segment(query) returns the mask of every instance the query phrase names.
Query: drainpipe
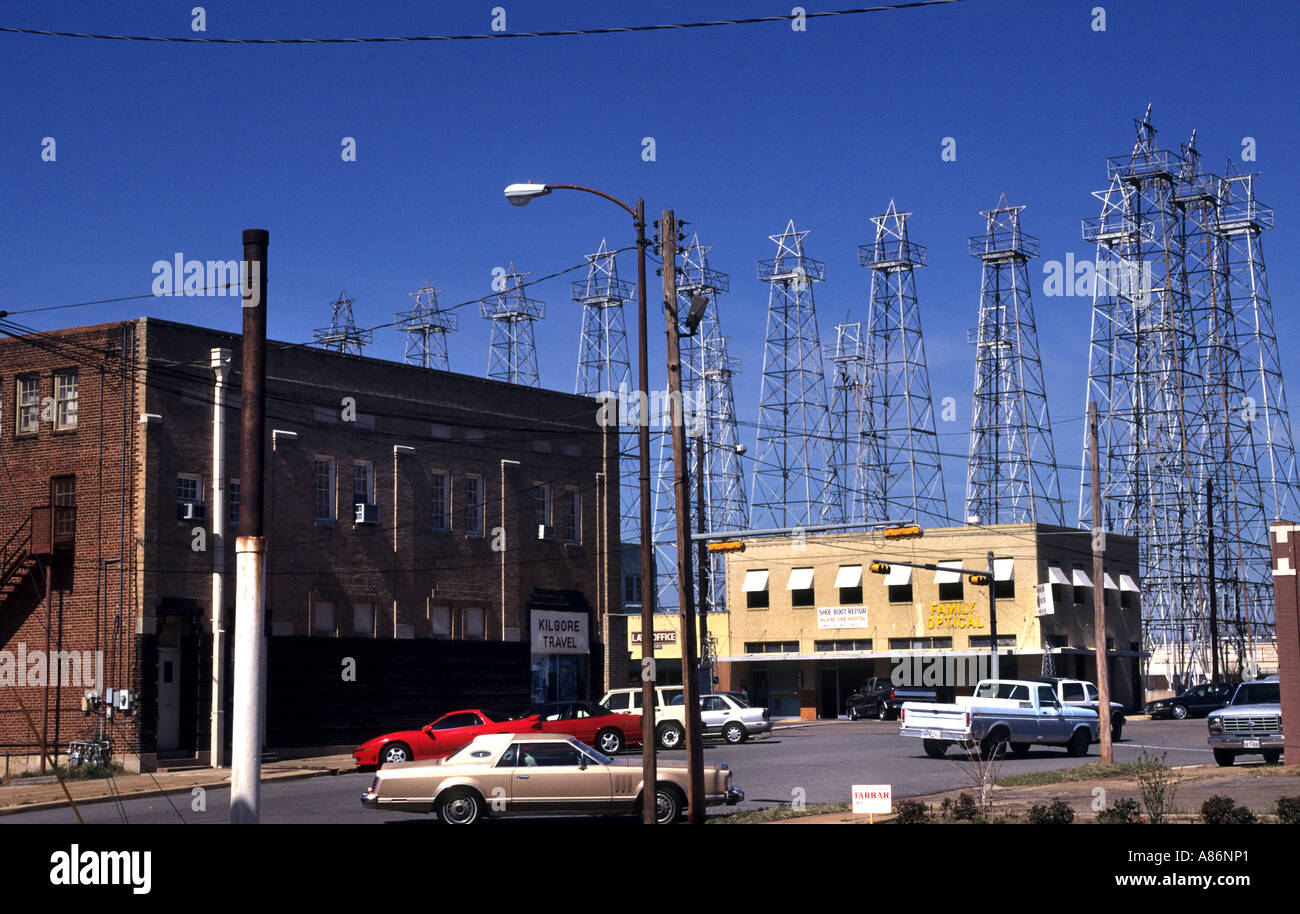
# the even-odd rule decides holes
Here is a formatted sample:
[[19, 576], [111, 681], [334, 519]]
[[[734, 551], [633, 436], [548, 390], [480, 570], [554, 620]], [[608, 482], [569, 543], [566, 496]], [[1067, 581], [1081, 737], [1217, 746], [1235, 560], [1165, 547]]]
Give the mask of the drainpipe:
[[[500, 589], [501, 637], [504, 643], [506, 639], [506, 622], [507, 602], [506, 579], [506, 554], [508, 546], [500, 551]], [[500, 506], [501, 510], [500, 521], [503, 532], [507, 529], [506, 512], [507, 501], [506, 494], [506, 466], [519, 467], [520, 461], [509, 459], [500, 459]], [[525, 623], [521, 619], [521, 629]]]
[[210, 366], [214, 372], [214, 398], [212, 433], [212, 458], [211, 535], [213, 563], [212, 580], [212, 616], [211, 620], [212, 646], [210, 744], [210, 766], [216, 769], [223, 766], [225, 725], [224, 694], [223, 608], [224, 604], [224, 536], [226, 524], [225, 416], [225, 385], [232, 354], [229, 349], [213, 348], [210, 352]]

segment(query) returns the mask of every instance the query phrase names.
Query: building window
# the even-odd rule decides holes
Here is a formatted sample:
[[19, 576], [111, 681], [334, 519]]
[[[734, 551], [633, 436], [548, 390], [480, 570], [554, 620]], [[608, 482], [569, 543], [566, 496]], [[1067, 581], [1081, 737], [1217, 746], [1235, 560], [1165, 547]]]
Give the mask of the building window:
[[768, 579], [768, 570], [752, 569], [746, 572], [742, 588], [746, 598], [746, 605], [748, 609], [765, 609], [769, 607]]
[[180, 473], [177, 478], [177, 519], [183, 521], [202, 520], [204, 515], [201, 491], [201, 476]]
[[776, 653], [799, 653], [799, 641], [744, 642], [745, 654]]
[[939, 597], [939, 601], [943, 602], [954, 601], [960, 601], [964, 599], [964, 581], [960, 579], [955, 582], [941, 583], [938, 585]]
[[75, 475], [66, 475], [51, 478], [51, 503], [53, 510], [53, 536], [56, 543], [70, 543], [75, 537], [76, 506], [75, 491]]
[[467, 608], [465, 612], [465, 620], [464, 639], [469, 640], [483, 640], [485, 636], [485, 611], [481, 608]]
[[996, 599], [1014, 599], [1015, 595], [1015, 585], [1014, 578], [1010, 580], [1000, 580], [994, 582], [994, 593]]
[[33, 376], [18, 377], [16, 387], [16, 433], [20, 435], [34, 434], [38, 431], [39, 417], [39, 377]]
[[466, 536], [482, 536], [484, 531], [484, 517], [483, 484], [482, 477], [475, 475], [466, 475], [465, 509], [466, 513]]
[[75, 429], [77, 425], [77, 408], [78, 404], [77, 381], [77, 373], [73, 371], [55, 372], [54, 379], [55, 401], [55, 426], [57, 430]]
[[314, 519], [318, 522], [333, 522], [336, 518], [335, 461], [331, 458], [319, 458], [314, 461]]
[[228, 484], [228, 496], [229, 504], [228, 508], [229, 518], [229, 522], [231, 526], [238, 526], [240, 515], [240, 481], [237, 479], [231, 479]]
[[312, 631], [313, 635], [332, 636], [336, 634], [335, 606], [333, 602], [317, 600], [313, 605]]
[[890, 585], [888, 588], [888, 599], [890, 603], [910, 603], [913, 599], [913, 593], [912, 584], [909, 580], [908, 584]]
[[365, 603], [354, 604], [353, 611], [353, 635], [359, 637], [374, 637], [375, 631], [375, 604]]
[[534, 517], [534, 523], [539, 529], [544, 526], [550, 526], [552, 522], [552, 514], [551, 491], [549, 484], [543, 484], [536, 485], [533, 491]]
[[915, 637], [911, 638], [889, 638], [889, 650], [914, 650], [951, 649], [953, 645], [952, 637]]
[[566, 488], [563, 494], [561, 518], [561, 534], [565, 543], [576, 544], [580, 542], [580, 491], [575, 488]]
[[353, 464], [354, 478], [353, 505], [360, 504], [371, 505], [375, 504], [374, 481], [374, 463], [367, 461], [360, 461]]
[[431, 634], [435, 637], [448, 637], [451, 633], [451, 619], [450, 608], [445, 606], [432, 607], [430, 612], [431, 628]]
[[450, 475], [446, 472], [437, 471], [432, 474], [432, 526], [435, 531], [445, 532], [450, 530], [451, 509], [450, 496]]
[[641, 576], [636, 574], [625, 574], [623, 578], [624, 586], [624, 599], [623, 601], [625, 605], [640, 605], [641, 601]]
[[850, 651], [871, 651], [873, 647], [873, 639], [835, 639], [833, 640], [819, 640], [814, 642], [814, 651], [819, 652]]
[[[985, 636], [971, 635], [969, 638], [969, 647], [973, 649], [988, 649], [992, 646], [990, 636]], [[999, 647], [1009, 647], [1014, 648], [1016, 645], [1016, 636], [1012, 634], [999, 634], [997, 638], [997, 643]]]
[[854, 605], [863, 603], [863, 590], [860, 585], [855, 587], [845, 587], [839, 589], [839, 600], [841, 604]]
[[791, 606], [796, 607], [810, 607], [815, 605], [814, 574], [814, 569], [809, 567], [791, 569], [790, 575], [787, 586], [791, 595]]

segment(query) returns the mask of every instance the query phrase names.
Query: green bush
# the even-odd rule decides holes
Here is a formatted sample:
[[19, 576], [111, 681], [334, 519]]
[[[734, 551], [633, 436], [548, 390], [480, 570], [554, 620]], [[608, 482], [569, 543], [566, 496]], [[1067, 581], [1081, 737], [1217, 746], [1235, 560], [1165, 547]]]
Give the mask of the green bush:
[[1225, 796], [1217, 795], [1209, 798], [1202, 804], [1201, 815], [1205, 823], [1213, 825], [1242, 824], [1255, 824], [1258, 820], [1251, 810], [1243, 806], [1238, 806], [1234, 800]]
[[969, 794], [962, 792], [955, 801], [951, 798], [943, 798], [940, 809], [940, 815], [943, 820], [950, 822], [978, 822], [983, 820], [977, 804]]
[[1039, 825], [1070, 824], [1075, 820], [1075, 814], [1071, 806], [1058, 797], [1053, 799], [1052, 803], [1046, 806], [1035, 804], [1031, 806], [1028, 816], [1029, 823]]
[[897, 805], [897, 823], [902, 824], [931, 824], [933, 820], [929, 808], [925, 803], [915, 800], [902, 800]]
[[1105, 809], [1097, 813], [1097, 822], [1101, 824], [1137, 824], [1141, 822], [1141, 807], [1137, 800], [1130, 798], [1123, 798], [1115, 801], [1110, 809]]
[[1300, 796], [1282, 797], [1277, 800], [1276, 812], [1280, 823], [1285, 824], [1300, 824]]

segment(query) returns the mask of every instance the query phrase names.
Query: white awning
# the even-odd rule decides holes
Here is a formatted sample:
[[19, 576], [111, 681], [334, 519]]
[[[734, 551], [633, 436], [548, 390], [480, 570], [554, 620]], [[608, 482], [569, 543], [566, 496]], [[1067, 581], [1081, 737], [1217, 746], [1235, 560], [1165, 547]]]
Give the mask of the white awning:
[[861, 586], [862, 574], [862, 565], [848, 565], [839, 567], [835, 583], [835, 588], [855, 588]]
[[788, 583], [788, 590], [805, 590], [810, 589], [813, 585], [814, 569], [810, 567], [804, 568], [795, 568], [791, 570]]
[[1053, 584], [1057, 584], [1066, 586], [1070, 586], [1071, 582], [1059, 566], [1049, 566], [1049, 582]]
[[909, 584], [913, 568], [909, 566], [903, 566], [893, 565], [890, 569], [885, 578], [885, 586], [903, 586]]
[[1089, 576], [1082, 570], [1077, 568], [1073, 570], [1073, 586], [1078, 587], [1091, 588], [1093, 585]]
[[743, 593], [766, 591], [768, 587], [768, 570], [750, 570], [746, 572], [742, 588]]
[[1013, 580], [1014, 560], [1009, 558], [994, 558], [994, 581], [1008, 581]]
[[963, 566], [960, 560], [955, 560], [951, 561], [940, 561], [938, 564], [940, 570], [936, 571], [934, 580], [936, 584], [953, 583], [961, 581], [962, 577], [959, 571], [952, 571], [946, 569], [959, 569]]
[[1118, 586], [1110, 573], [1104, 573], [1104, 589], [1109, 590], [1119, 590]]
[[1121, 591], [1135, 592], [1139, 592], [1139, 588], [1131, 576], [1126, 574], [1121, 574], [1119, 579]]

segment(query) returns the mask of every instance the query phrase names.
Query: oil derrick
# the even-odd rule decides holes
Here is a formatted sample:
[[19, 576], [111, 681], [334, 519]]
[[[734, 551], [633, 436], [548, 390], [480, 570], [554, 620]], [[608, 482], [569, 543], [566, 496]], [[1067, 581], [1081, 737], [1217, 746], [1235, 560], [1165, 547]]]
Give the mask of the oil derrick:
[[341, 290], [339, 297], [331, 303], [332, 311], [329, 327], [313, 330], [313, 338], [322, 348], [346, 354], [361, 355], [364, 346], [371, 342], [372, 334], [370, 330], [360, 330], [356, 328], [352, 310], [353, 299], [346, 297], [346, 290]]
[[572, 298], [582, 305], [582, 326], [574, 393], [591, 397], [614, 397], [609, 413], [619, 422], [620, 506], [620, 538], [622, 543], [637, 543], [641, 538], [639, 507], [638, 461], [635, 398], [631, 396], [630, 367], [623, 306], [634, 295], [634, 286], [619, 279], [615, 257], [602, 238], [598, 252], [586, 256], [589, 264], [586, 279], [571, 283]]
[[892, 199], [886, 212], [872, 219], [875, 226], [874, 241], [859, 247], [859, 263], [872, 271], [865, 349], [870, 356], [865, 412], [869, 451], [864, 496], [868, 520], [911, 519], [924, 526], [943, 526], [949, 523], [915, 282], [914, 269], [926, 263], [925, 247], [908, 240], [907, 220], [911, 213], [898, 212]]
[[1208, 669], [1204, 640], [1205, 592], [1197, 579], [1203, 568], [1203, 493], [1198, 491], [1201, 370], [1184, 262], [1182, 213], [1177, 198], [1184, 163], [1181, 156], [1158, 145], [1148, 114], [1136, 123], [1137, 137], [1131, 153], [1108, 159], [1109, 188], [1093, 193], [1102, 203], [1101, 215], [1083, 222], [1083, 239], [1097, 244], [1087, 400], [1097, 403], [1102, 518], [1092, 518], [1089, 456], [1085, 440], [1079, 522], [1137, 538], [1143, 591], [1143, 639], [1153, 661], [1179, 683]]
[[[697, 295], [706, 303], [695, 335], [681, 337], [683, 416], [689, 433], [686, 442], [692, 488], [690, 530], [696, 533], [700, 527], [695, 486], [704, 487], [704, 528], [707, 532], [743, 529], [748, 521], [741, 460], [744, 449], [739, 442], [731, 378], [740, 365], [727, 354], [727, 339], [722, 333], [716, 295], [729, 290], [729, 276], [708, 267], [708, 251], [696, 234], [683, 250], [677, 280], [679, 314], [686, 315]], [[671, 440], [666, 433], [660, 435], [660, 454], [655, 492], [655, 530], [658, 607], [677, 607], [676, 539]], [[710, 613], [725, 608], [725, 566], [723, 556], [710, 554], [706, 567], [706, 596], [704, 605]], [[697, 461], [702, 441], [703, 467]]]
[[524, 281], [529, 274], [516, 271], [512, 262], [503, 278], [503, 284], [494, 301], [481, 303], [481, 316], [491, 321], [491, 328], [488, 378], [530, 386], [540, 386], [533, 323], [545, 317], [545, 307], [543, 302], [525, 297]]
[[824, 515], [827, 485], [827, 452], [830, 436], [826, 385], [811, 284], [824, 280], [824, 263], [805, 256], [802, 242], [808, 233], [796, 231], [792, 219], [782, 234], [768, 236], [777, 246], [776, 257], [758, 263], [758, 278], [769, 284], [769, 303], [755, 455], [751, 489], [751, 524], [758, 528], [788, 528], [818, 523]]
[[1025, 206], [1010, 206], [1003, 195], [995, 208], [981, 212], [986, 221], [985, 233], [969, 238], [969, 253], [982, 262], [980, 306], [977, 326], [968, 336], [976, 348], [976, 371], [964, 516], [979, 517], [982, 523], [1065, 523], [1028, 274], [1028, 259], [1038, 255], [1038, 239], [1021, 231], [1020, 214]]
[[432, 287], [426, 277], [424, 285], [410, 295], [416, 306], [412, 309], [395, 315], [397, 328], [405, 333], [404, 363], [442, 370], [450, 370], [446, 335], [457, 330], [457, 317], [440, 309], [438, 302], [440, 291]]
[[827, 513], [836, 512], [836, 517], [826, 516], [827, 522], [857, 523], [866, 520], [869, 514], [866, 499], [868, 466], [872, 455], [870, 417], [866, 409], [869, 366], [863, 322], [847, 321], [836, 325], [836, 341], [829, 353], [833, 364], [830, 413], [831, 437], [828, 478], [835, 491], [826, 498]]

